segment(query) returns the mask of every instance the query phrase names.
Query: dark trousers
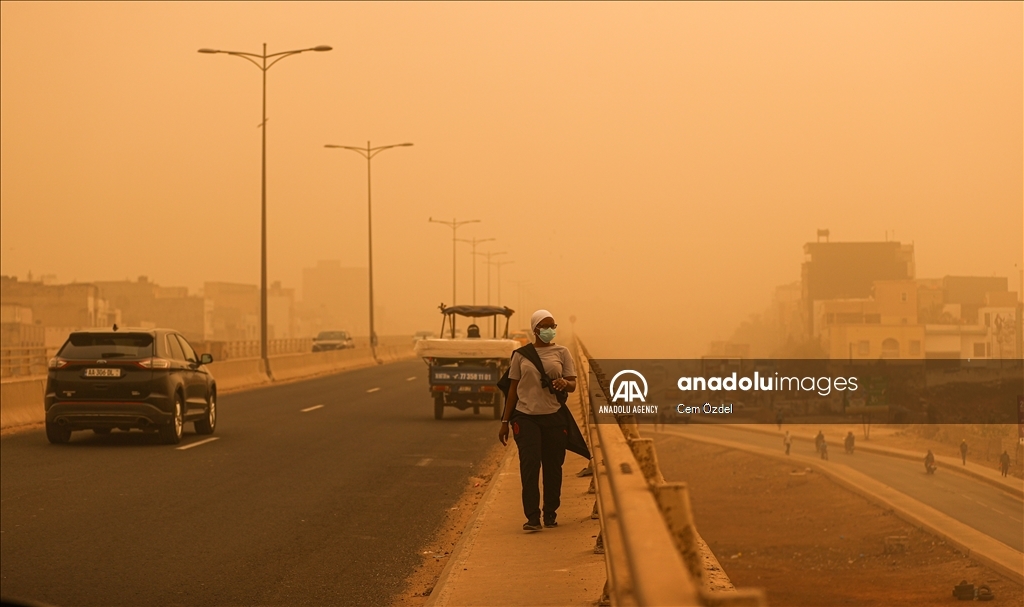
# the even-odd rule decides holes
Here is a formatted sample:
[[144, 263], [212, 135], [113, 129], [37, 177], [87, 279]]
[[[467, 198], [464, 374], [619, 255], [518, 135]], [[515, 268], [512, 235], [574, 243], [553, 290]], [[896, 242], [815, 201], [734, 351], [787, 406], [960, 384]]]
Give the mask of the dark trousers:
[[513, 433], [519, 452], [523, 509], [528, 520], [534, 521], [539, 519], [540, 509], [540, 494], [538, 483], [541, 470], [543, 467], [543, 511], [546, 517], [553, 517], [560, 504], [560, 495], [562, 479], [562, 467], [565, 458], [567, 439], [567, 429], [561, 416], [557, 413], [545, 415], [529, 415], [517, 413], [510, 419]]

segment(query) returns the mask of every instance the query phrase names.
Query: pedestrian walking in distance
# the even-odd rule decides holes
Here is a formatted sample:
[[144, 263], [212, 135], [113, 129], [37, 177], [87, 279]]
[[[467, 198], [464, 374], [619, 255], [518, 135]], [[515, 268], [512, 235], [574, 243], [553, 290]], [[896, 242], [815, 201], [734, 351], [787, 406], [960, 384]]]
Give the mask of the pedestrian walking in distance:
[[850, 454], [853, 454], [855, 445], [855, 437], [851, 430], [844, 439], [844, 443], [845, 451]]
[[815, 438], [815, 446], [816, 452], [820, 453], [825, 440], [823, 433], [820, 429]]
[[968, 452], [968, 446], [965, 439], [963, 439], [959, 447], [962, 458], [963, 465], [966, 466], [966, 456]]
[[925, 457], [924, 462], [927, 474], [933, 474], [936, 468], [935, 463], [935, 459], [934, 454], [929, 449]]
[[820, 447], [820, 456], [822, 460], [828, 460], [828, 450], [827, 443], [823, 440]]
[[1000, 455], [999, 460], [1001, 473], [1003, 477], [1007, 477], [1010, 464], [1010, 457], [1007, 451], [1005, 449], [1004, 452]]
[[783, 441], [784, 446], [786, 455], [790, 455], [790, 451], [792, 442], [792, 439], [789, 431], [786, 431]]
[[[568, 394], [576, 390], [576, 372], [570, 351], [565, 347], [554, 343], [557, 325], [552, 314], [546, 310], [538, 310], [531, 316], [531, 328], [535, 337], [534, 342], [516, 350], [513, 354], [507, 375], [498, 385], [507, 394], [498, 437], [503, 446], [507, 444], [510, 428], [519, 451], [523, 509], [527, 520], [522, 529], [528, 531], [540, 531], [542, 511], [544, 527], [555, 527], [562, 480], [562, 467], [567, 449], [590, 459], [590, 454], [580, 431], [565, 404]], [[543, 478], [543, 505], [538, 484], [542, 471]]]

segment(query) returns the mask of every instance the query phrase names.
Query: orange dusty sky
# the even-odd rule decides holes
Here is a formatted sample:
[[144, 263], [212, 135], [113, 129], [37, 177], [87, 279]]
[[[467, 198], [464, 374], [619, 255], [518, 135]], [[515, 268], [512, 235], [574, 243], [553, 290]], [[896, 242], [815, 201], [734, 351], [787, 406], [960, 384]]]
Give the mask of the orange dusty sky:
[[[503, 304], [551, 309], [562, 324], [575, 313], [578, 331], [606, 352], [627, 356], [700, 355], [710, 340], [726, 338], [741, 319], [767, 306], [773, 286], [799, 279], [803, 243], [827, 226], [836, 242], [895, 239], [916, 244], [917, 276], [1000, 275], [1017, 290], [1024, 247], [1024, 52], [1022, 3], [631, 4], [3, 3], [0, 18], [0, 144], [0, 272], [17, 276], [55, 274], [60, 281], [134, 278], [144, 274], [161, 284], [200, 288], [204, 280], [259, 282], [260, 72], [237, 57], [197, 54], [199, 47], [271, 52], [327, 44], [335, 50], [287, 58], [268, 72], [268, 207], [270, 279], [301, 289], [301, 269], [325, 258], [360, 267], [366, 264], [366, 165], [356, 154], [322, 145], [415, 142], [415, 147], [386, 151], [374, 161], [374, 261], [383, 335], [438, 327], [436, 304], [451, 301], [451, 232], [427, 217], [482, 220], [459, 231], [461, 237], [488, 237], [512, 264], [503, 267]], [[459, 244], [459, 303], [471, 300], [469, 247]], [[483, 264], [478, 267], [478, 302], [485, 299]]]

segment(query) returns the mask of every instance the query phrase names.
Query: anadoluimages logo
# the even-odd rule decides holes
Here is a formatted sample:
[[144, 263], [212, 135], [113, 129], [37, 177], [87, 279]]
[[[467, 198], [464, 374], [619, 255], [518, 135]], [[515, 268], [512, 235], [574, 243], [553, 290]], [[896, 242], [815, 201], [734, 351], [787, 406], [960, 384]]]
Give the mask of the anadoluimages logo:
[[[646, 380], [643, 375], [634, 370], [622, 370], [615, 374], [611, 380], [609, 386], [612, 397], [612, 402], [618, 402], [620, 399], [625, 402], [630, 403], [637, 399], [641, 402], [646, 402], [645, 399], [648, 393], [648, 385]], [[624, 379], [619, 381], [620, 377], [627, 374], [632, 374], [644, 385], [642, 390], [635, 379]]]

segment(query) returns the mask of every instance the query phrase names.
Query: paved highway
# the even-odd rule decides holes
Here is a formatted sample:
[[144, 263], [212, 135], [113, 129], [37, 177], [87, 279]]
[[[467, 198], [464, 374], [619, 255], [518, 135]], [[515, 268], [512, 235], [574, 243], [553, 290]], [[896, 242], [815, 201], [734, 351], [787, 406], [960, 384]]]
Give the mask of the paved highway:
[[435, 422], [422, 361], [413, 360], [220, 397], [216, 441], [188, 432], [180, 448], [157, 444], [156, 436], [117, 432], [105, 437], [75, 432], [70, 445], [50, 446], [41, 430], [3, 437], [0, 464], [0, 577], [3, 594], [60, 605], [144, 606], [195, 605], [384, 605], [418, 562], [417, 551], [430, 537], [461, 493], [474, 467], [495, 443], [496, 426], [490, 415], [452, 412], [447, 419]]
[[[1020, 551], [1024, 551], [1024, 505], [1020, 499], [983, 482], [941, 468], [933, 475], [925, 474], [923, 460], [919, 462], [856, 450], [853, 455], [844, 453], [839, 435], [829, 436], [825, 427], [826, 438], [830, 440], [829, 461], [824, 465], [846, 465], [895, 489]], [[713, 437], [783, 451], [781, 435], [774, 436], [721, 426], [691, 424], [667, 426], [666, 431], [684, 436], [692, 435]], [[792, 453], [816, 457], [813, 441], [794, 440]]]

